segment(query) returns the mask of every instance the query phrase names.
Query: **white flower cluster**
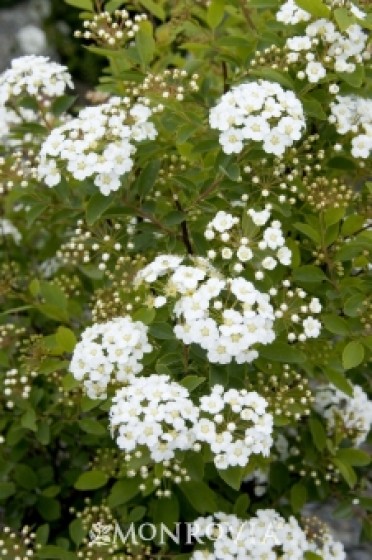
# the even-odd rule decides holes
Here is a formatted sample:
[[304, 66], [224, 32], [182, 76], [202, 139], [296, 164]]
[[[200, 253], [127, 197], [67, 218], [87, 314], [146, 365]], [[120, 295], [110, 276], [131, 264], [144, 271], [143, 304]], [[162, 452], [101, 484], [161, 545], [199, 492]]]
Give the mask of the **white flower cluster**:
[[50, 61], [48, 57], [30, 55], [18, 58], [13, 60], [10, 68], [0, 75], [0, 104], [4, 105], [13, 98], [21, 95], [40, 96], [50, 98], [62, 96], [68, 87], [73, 88], [72, 80], [67, 68], [57, 63]]
[[17, 107], [17, 112], [10, 106], [10, 102], [15, 101], [18, 97], [27, 96], [35, 97], [39, 100], [55, 98], [64, 94], [67, 88], [73, 88], [72, 80], [67, 68], [57, 63], [50, 61], [48, 57], [30, 55], [17, 58], [12, 61], [11, 67], [0, 75], [0, 138], [6, 136], [9, 132], [9, 127], [13, 124], [35, 120], [37, 116], [35, 111], [21, 107]]
[[107, 387], [110, 382], [125, 382], [129, 380], [135, 375], [142, 371], [143, 367], [140, 361], [144, 354], [152, 351], [152, 346], [148, 343], [147, 328], [141, 321], [133, 321], [130, 317], [114, 318], [106, 323], [95, 324], [84, 331], [79, 342], [75, 347], [70, 367], [70, 371], [77, 380], [82, 381], [89, 397], [93, 399], [105, 398]]
[[198, 418], [198, 408], [194, 406], [186, 389], [177, 383], [171, 380], [169, 376], [154, 374], [148, 377], [132, 378], [129, 385], [118, 390], [114, 398], [110, 411], [110, 424], [113, 433], [118, 432], [116, 440], [119, 447], [128, 453], [143, 447], [147, 448], [153, 461], [157, 463], [173, 459], [177, 450], [187, 450], [192, 448], [195, 442], [194, 433], [192, 429]]
[[45, 182], [47, 186], [52, 187], [60, 183], [62, 176], [66, 173], [78, 181], [82, 181], [88, 178], [93, 178], [95, 184], [103, 195], [108, 195], [113, 191], [118, 190], [121, 184], [121, 177], [130, 171], [134, 165], [132, 157], [136, 151], [135, 143], [148, 139], [153, 140], [157, 134], [154, 124], [148, 121], [152, 114], [152, 110], [143, 103], [137, 103], [130, 107], [130, 99], [115, 97], [103, 105], [84, 108], [76, 118], [54, 129], [43, 144], [40, 153], [40, 162], [38, 168], [39, 179]]
[[[367, 35], [358, 24], [352, 24], [342, 33], [337, 30], [333, 22], [326, 19], [319, 19], [306, 26], [305, 35], [290, 37], [286, 42], [287, 52], [287, 60], [288, 64], [301, 63], [305, 58], [306, 62], [305, 70], [298, 73], [299, 78], [306, 78], [311, 83], [317, 83], [326, 76], [327, 71], [351, 73], [356, 70], [356, 63], [360, 63], [365, 59], [369, 58], [369, 54], [366, 48]], [[338, 91], [337, 85], [335, 89], [331, 87], [329, 91]]]
[[9, 219], [4, 218], [0, 218], [0, 237], [3, 236], [11, 236], [16, 244], [19, 244], [22, 238], [22, 234], [20, 232]]
[[353, 391], [353, 395], [349, 396], [332, 386], [328, 386], [319, 388], [315, 395], [314, 409], [326, 419], [329, 434], [333, 432], [337, 425], [342, 426], [350, 431], [355, 445], [361, 445], [366, 439], [372, 425], [372, 401], [369, 400], [367, 395], [360, 386], [355, 385]]
[[195, 434], [198, 441], [207, 443], [214, 455], [215, 467], [221, 470], [237, 466], [244, 467], [248, 464], [250, 456], [254, 454], [269, 455], [272, 442], [273, 419], [272, 415], [266, 412], [268, 404], [266, 400], [255, 392], [249, 392], [245, 390], [230, 389], [226, 391], [219, 385], [215, 385], [209, 395], [201, 397], [199, 406], [200, 410], [200, 418], [195, 427]]
[[368, 158], [372, 150], [372, 100], [353, 95], [349, 96], [337, 96], [336, 101], [330, 104], [331, 114], [328, 120], [335, 125], [338, 133], [343, 135], [350, 133], [353, 137], [351, 141], [351, 152], [354, 158]]
[[211, 109], [209, 117], [210, 126], [220, 131], [219, 141], [225, 154], [240, 153], [243, 149], [246, 141], [262, 142], [262, 148], [267, 153], [282, 156], [288, 147], [301, 138], [305, 123], [302, 104], [293, 92], [284, 90], [279, 84], [260, 79], [256, 82], [246, 83], [236, 86], [230, 91], [223, 95], [219, 103]]
[[201, 397], [198, 406], [194, 405], [186, 389], [165, 375], [154, 374], [148, 377], [132, 377], [127, 385], [116, 392], [110, 412], [110, 421], [112, 432], [116, 437], [117, 445], [126, 452], [141, 451], [141, 447], [147, 448], [154, 462], [160, 463], [174, 458], [176, 450], [200, 450], [200, 443], [206, 443], [213, 454], [216, 467], [221, 470], [226, 469], [231, 466], [247, 466], [251, 454], [261, 454], [268, 457], [272, 443], [273, 416], [266, 412], [268, 402], [257, 393], [232, 389], [225, 391], [223, 387], [215, 385], [209, 394]]
[[193, 524], [193, 533], [202, 542], [203, 537], [211, 541], [210, 547], [194, 551], [190, 560], [276, 560], [303, 560], [307, 551], [315, 552], [325, 560], [344, 560], [346, 556], [342, 544], [334, 541], [328, 530], [324, 535], [315, 535], [320, 542], [319, 546], [311, 541], [293, 516], [287, 521], [274, 510], [270, 509], [256, 511], [256, 515], [248, 520], [241, 520], [233, 514], [227, 514], [218, 512], [211, 516], [197, 518]]
[[286, 246], [281, 224], [278, 220], [273, 220], [267, 228], [262, 232], [258, 229], [262, 227], [269, 221], [271, 214], [269, 205], [261, 212], [250, 209], [246, 212], [254, 226], [252, 236], [248, 237], [243, 234], [239, 219], [223, 211], [219, 211], [212, 221], [208, 223], [204, 234], [206, 239], [222, 243], [218, 253], [212, 248], [208, 253], [208, 258], [213, 259], [219, 256], [226, 261], [237, 259], [233, 267], [234, 272], [240, 273], [248, 263], [256, 269], [255, 276], [257, 280], [263, 280], [265, 271], [272, 271], [279, 263], [285, 266], [291, 265], [291, 250]]
[[276, 20], [287, 25], [296, 25], [297, 23], [309, 21], [311, 18], [311, 14], [308, 12], [297, 6], [294, 0], [287, 0], [280, 8], [276, 15]]
[[[298, 6], [294, 0], [288, 0], [282, 4], [276, 15], [276, 20], [287, 25], [295, 25], [301, 22], [307, 22], [312, 18], [311, 14]], [[345, 0], [332, 0], [325, 2], [334, 8], [340, 7], [343, 8], [348, 8], [351, 14], [360, 19], [364, 19], [366, 17], [366, 13], [359, 9], [356, 5], [349, 1], [345, 3]]]
[[[280, 320], [285, 328], [290, 327], [287, 340], [304, 342], [308, 338], [317, 338], [321, 330], [321, 322], [312, 315], [320, 313], [322, 306], [317, 298], [312, 298], [306, 303], [307, 292], [299, 288], [292, 290], [289, 280], [282, 281], [283, 288], [288, 298], [288, 304], [284, 302], [275, 310], [271, 298], [278, 296], [278, 289], [271, 287], [268, 293], [259, 291], [254, 284], [240, 275], [228, 278], [211, 265], [210, 261], [201, 257], [191, 257], [191, 264], [183, 264], [185, 259], [179, 256], [161, 255], [137, 273], [134, 284], [138, 289], [141, 284], [152, 285], [147, 304], [156, 308], [172, 303], [171, 313], [175, 319], [174, 335], [186, 345], [197, 344], [207, 352], [207, 360], [212, 363], [227, 364], [235, 361], [239, 364], [253, 362], [259, 355], [256, 344], [268, 345], [275, 340], [274, 324], [276, 320]], [[271, 226], [265, 230], [267, 243], [275, 244], [275, 251], [282, 242], [281, 229]], [[290, 251], [282, 245], [283, 258], [290, 258]], [[231, 215], [227, 214], [222, 217], [228, 223], [235, 222]], [[258, 219], [265, 211], [253, 214], [253, 219]], [[213, 231], [210, 224], [208, 231]], [[264, 257], [268, 261], [271, 257]]]
[[203, 259], [196, 259], [196, 266], [188, 266], [181, 264], [182, 258], [165, 256], [159, 257], [137, 274], [136, 283], [154, 283], [158, 277], [167, 273], [170, 266], [173, 270], [164, 289], [164, 294], [154, 300], [154, 305], [159, 306], [165, 304], [169, 296], [177, 299], [173, 309], [176, 320], [174, 330], [175, 336], [187, 345], [194, 343], [206, 350], [209, 363], [229, 364], [234, 358], [237, 363], [249, 363], [258, 357], [258, 352], [251, 347], [257, 343], [269, 344], [276, 338], [273, 330], [274, 310], [270, 302], [270, 296], [257, 290], [252, 283], [241, 277], [226, 280]]

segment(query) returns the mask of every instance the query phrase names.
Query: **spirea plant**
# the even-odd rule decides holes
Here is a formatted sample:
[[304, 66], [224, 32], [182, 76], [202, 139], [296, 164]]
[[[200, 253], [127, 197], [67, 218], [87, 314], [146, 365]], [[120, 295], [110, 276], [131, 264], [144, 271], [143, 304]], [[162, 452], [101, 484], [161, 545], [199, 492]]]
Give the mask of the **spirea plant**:
[[81, 9], [81, 25], [74, 37], [106, 65], [96, 89], [76, 98], [68, 69], [44, 57], [19, 57], [0, 77], [0, 231], [1, 273], [0, 282], [1, 444], [0, 448], [1, 558], [61, 559], [340, 560], [347, 558], [343, 544], [321, 520], [307, 515], [307, 504], [330, 504], [335, 517], [358, 519], [361, 542], [372, 538], [370, 461], [372, 410], [368, 372], [372, 357], [371, 284], [371, 42], [372, 16], [366, 3], [346, 0], [119, 1], [66, 0], [69, 9]]

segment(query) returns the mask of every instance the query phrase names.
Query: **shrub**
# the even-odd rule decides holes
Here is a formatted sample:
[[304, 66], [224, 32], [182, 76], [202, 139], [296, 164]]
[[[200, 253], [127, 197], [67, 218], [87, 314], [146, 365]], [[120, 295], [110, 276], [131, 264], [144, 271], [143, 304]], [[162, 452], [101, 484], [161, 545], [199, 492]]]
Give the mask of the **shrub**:
[[82, 29], [75, 34], [106, 66], [96, 90], [87, 95], [87, 106], [77, 105], [68, 69], [43, 57], [28, 56], [13, 61], [12, 67], [0, 76], [2, 218], [0, 222], [1, 282], [2, 435], [0, 496], [4, 513], [3, 552], [8, 558], [87, 558], [294, 559], [345, 558], [344, 548], [321, 522], [304, 514], [305, 504], [332, 501], [336, 516], [360, 518], [363, 540], [371, 537], [368, 438], [372, 417], [372, 404], [368, 397], [368, 365], [371, 357], [370, 248], [371, 147], [370, 13], [348, 1], [288, 0], [170, 2], [137, 0], [125, 6], [119, 1], [66, 0], [82, 11]]

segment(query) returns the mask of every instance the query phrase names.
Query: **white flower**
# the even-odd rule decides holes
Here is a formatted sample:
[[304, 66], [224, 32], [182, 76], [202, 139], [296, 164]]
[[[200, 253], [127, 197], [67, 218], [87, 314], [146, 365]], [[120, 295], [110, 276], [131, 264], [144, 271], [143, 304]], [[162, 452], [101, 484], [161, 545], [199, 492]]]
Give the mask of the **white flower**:
[[[148, 139], [154, 139], [156, 132], [152, 124], [146, 120], [151, 114], [151, 110], [141, 104], [135, 104], [130, 108], [122, 99], [114, 97], [100, 106], [88, 107], [84, 108], [75, 119], [71, 119], [61, 126], [53, 130], [42, 145], [38, 170], [39, 179], [44, 181], [49, 186], [54, 186], [60, 182], [62, 173], [81, 182], [91, 176], [94, 183], [99, 189], [102, 194], [106, 196], [120, 188], [122, 181], [122, 177], [130, 172], [134, 163], [132, 156], [136, 153], [136, 143]], [[135, 119], [134, 125], [130, 119]]]
[[244, 245], [243, 245], [241, 246], [240, 246], [237, 252], [237, 256], [240, 261], [242, 262], [246, 262], [252, 259], [253, 255], [253, 254], [252, 250], [248, 247]]
[[[243, 150], [246, 141], [263, 142], [264, 151], [277, 155], [282, 155], [287, 147], [292, 145], [295, 139], [300, 139], [301, 131], [305, 125], [304, 115], [301, 103], [292, 92], [283, 90], [280, 85], [263, 80], [255, 82], [245, 83], [235, 87], [230, 91], [223, 95], [219, 103], [211, 109], [209, 117], [210, 127], [220, 130], [219, 140], [223, 150], [226, 154], [239, 153]], [[287, 128], [282, 126], [279, 131], [276, 126], [279, 118], [287, 117], [296, 121], [296, 125], [291, 127], [290, 134], [285, 133]]]
[[9, 236], [13, 238], [13, 241], [17, 244], [19, 244], [22, 239], [22, 235], [18, 229], [14, 225], [11, 221], [5, 218], [0, 218], [0, 236]]
[[247, 212], [250, 217], [251, 217], [254, 224], [258, 226], [262, 226], [266, 224], [266, 223], [270, 218], [271, 214], [269, 210], [267, 209], [264, 210], [259, 212], [252, 210], [254, 209], [249, 209]]
[[237, 219], [230, 214], [223, 211], [218, 211], [216, 215], [212, 221], [208, 223], [207, 229], [215, 229], [217, 232], [222, 233], [228, 231], [237, 223]]
[[289, 49], [293, 51], [305, 51], [310, 50], [312, 46], [311, 41], [308, 36], [296, 36], [298, 37], [293, 37], [288, 39], [286, 44]]
[[167, 302], [167, 299], [163, 296], [159, 296], [154, 299], [154, 307], [157, 308], [163, 307]]
[[109, 415], [112, 432], [116, 434], [118, 446], [125, 451], [129, 452], [137, 448], [145, 447], [149, 450], [152, 460], [157, 463], [174, 458], [176, 450], [186, 450], [191, 449], [195, 441], [195, 432], [194, 427], [198, 420], [199, 412], [190, 399], [188, 391], [177, 383], [171, 380], [169, 376], [154, 374], [148, 377], [140, 377], [132, 378], [129, 385], [118, 390], [114, 396]]
[[294, 0], [288, 0], [282, 4], [279, 10], [276, 15], [277, 22], [278, 21], [288, 25], [294, 25], [303, 21], [309, 21], [311, 18], [311, 14], [297, 6]]
[[309, 316], [303, 322], [304, 334], [309, 338], [316, 338], [319, 336], [321, 329], [322, 325], [321, 325], [320, 321]]
[[75, 347], [70, 366], [70, 371], [76, 379], [83, 381], [85, 389], [89, 397], [93, 399], [105, 397], [107, 388], [110, 382], [125, 381], [142, 370], [141, 360], [144, 354], [152, 351], [152, 346], [148, 343], [147, 334], [147, 327], [139, 321], [134, 322], [128, 317], [114, 319], [106, 323], [96, 324], [86, 329], [81, 336], [81, 340]]
[[372, 150], [372, 134], [369, 135], [365, 134], [361, 134], [352, 139], [352, 147], [351, 152], [353, 157], [366, 159], [369, 157]]
[[[196, 440], [207, 443], [215, 457], [215, 466], [221, 470], [233, 466], [246, 466], [252, 454], [266, 454], [272, 443], [271, 437], [273, 425], [272, 415], [266, 412], [267, 401], [256, 393], [232, 389], [225, 391], [222, 386], [216, 385], [212, 388], [210, 395], [203, 396], [200, 400], [200, 418], [195, 427]], [[217, 413], [221, 420], [216, 422]]]
[[330, 384], [329, 386], [321, 386], [317, 389], [314, 407], [316, 411], [322, 415], [326, 420], [329, 434], [333, 433], [335, 429], [341, 422], [352, 434], [351, 438], [356, 446], [364, 443], [370, 431], [372, 424], [372, 402], [360, 386], [354, 385], [352, 396], [347, 395]]
[[320, 313], [322, 309], [322, 307], [318, 298], [312, 298], [309, 305], [309, 310], [313, 313]]
[[273, 270], [277, 266], [277, 262], [273, 257], [269, 256], [267, 257], [265, 257], [262, 262], [262, 267], [267, 270]]
[[[321, 533], [308, 537], [295, 518], [290, 516], [287, 521], [273, 509], [258, 509], [250, 519], [240, 519], [234, 514], [227, 514], [220, 512], [215, 512], [212, 516], [197, 518], [194, 522], [194, 533], [203, 544], [207, 538], [213, 553], [196, 550], [191, 554], [191, 560], [274, 560], [280, 557], [281, 560], [303, 560], [307, 551], [315, 553], [325, 560], [345, 560], [346, 556], [342, 544], [334, 540], [326, 526]], [[226, 457], [222, 454], [220, 459], [223, 463]], [[216, 528], [215, 535], [211, 531], [212, 526]], [[243, 451], [237, 447], [237, 455]]]
[[267, 246], [274, 250], [278, 248], [279, 247], [283, 246], [285, 241], [280, 228], [270, 227], [268, 227], [265, 231], [263, 237], [264, 240], [267, 244]]
[[238, 129], [233, 129], [231, 128], [226, 131], [222, 132], [219, 138], [220, 143], [223, 149], [226, 154], [239, 153], [243, 150], [243, 136], [242, 132]]
[[288, 247], [284, 246], [277, 251], [277, 257], [280, 263], [285, 266], [289, 266], [291, 264], [292, 254], [291, 250]]
[[326, 70], [322, 64], [318, 62], [312, 61], [307, 64], [305, 71], [306, 74], [310, 83], [316, 83], [320, 80], [326, 76]]

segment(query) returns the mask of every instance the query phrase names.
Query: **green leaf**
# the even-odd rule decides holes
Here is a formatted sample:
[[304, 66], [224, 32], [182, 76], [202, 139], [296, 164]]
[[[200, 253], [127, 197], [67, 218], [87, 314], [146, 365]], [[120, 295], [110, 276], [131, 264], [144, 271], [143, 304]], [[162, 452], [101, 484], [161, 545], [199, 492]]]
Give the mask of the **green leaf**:
[[233, 511], [237, 517], [242, 518], [244, 519], [247, 513], [250, 503], [250, 499], [248, 495], [249, 494], [240, 494], [236, 500], [233, 509]]
[[222, 22], [224, 14], [225, 2], [224, 0], [211, 0], [208, 7], [207, 14], [207, 22], [210, 28], [215, 29]]
[[333, 458], [332, 461], [339, 471], [349, 486], [349, 487], [353, 488], [355, 485], [357, 481], [357, 476], [353, 468], [348, 464], [336, 458]]
[[158, 160], [154, 160], [149, 162], [144, 168], [141, 172], [135, 184], [138, 194], [143, 197], [147, 195], [151, 190], [155, 183], [162, 163]]
[[351, 25], [355, 24], [356, 22], [356, 18], [350, 12], [347, 8], [336, 8], [333, 13], [337, 24], [341, 32], [344, 32]]
[[86, 472], [80, 475], [74, 485], [77, 490], [94, 490], [103, 486], [107, 483], [108, 479], [108, 475], [102, 471], [96, 470], [91, 470], [93, 471]]
[[345, 208], [341, 207], [339, 208], [335, 207], [337, 208], [331, 208], [325, 211], [324, 214], [324, 218], [326, 226], [328, 227], [341, 221], [345, 214]]
[[356, 169], [356, 165], [354, 161], [350, 158], [348, 158], [344, 156], [336, 156], [334, 157], [329, 159], [328, 162], [328, 167], [332, 169], [353, 171], [352, 170]]
[[134, 313], [132, 317], [133, 321], [140, 321], [146, 325], [148, 325], [152, 323], [156, 315], [156, 313], [155, 309], [151, 308], [141, 308]]
[[179, 515], [180, 511], [179, 503], [177, 498], [174, 494], [169, 498], [158, 498], [153, 502], [152, 507], [153, 519], [155, 523], [164, 523], [168, 528], [173, 529], [176, 523], [179, 519]]
[[326, 432], [321, 421], [313, 417], [309, 419], [309, 424], [312, 437], [314, 443], [316, 447], [319, 451], [323, 451], [326, 445]]
[[32, 408], [28, 408], [21, 418], [21, 423], [22, 427], [35, 432], [37, 431], [36, 417], [36, 413], [35, 412]]
[[348, 216], [345, 220], [341, 228], [341, 233], [346, 237], [347, 237], [353, 234], [358, 231], [364, 226], [365, 222], [365, 217], [361, 215], [353, 214], [355, 215]]
[[92, 2], [92, 0], [64, 0], [67, 4], [85, 11], [93, 11]]
[[321, 240], [320, 233], [310, 226], [310, 225], [302, 223], [295, 223], [294, 226], [297, 230], [304, 234], [318, 245], [320, 245], [321, 244]]
[[264, 67], [266, 68], [250, 70], [250, 74], [261, 78], [276, 82], [286, 88], [293, 90], [294, 88], [294, 83], [290, 77], [286, 74], [277, 70], [273, 69], [269, 67]]
[[359, 314], [360, 310], [364, 303], [365, 298], [365, 294], [355, 294], [346, 300], [344, 306], [344, 312], [347, 316], [352, 317], [357, 317]]
[[371, 458], [369, 453], [360, 449], [342, 448], [337, 451], [336, 456], [339, 460], [352, 466], [368, 466], [371, 462]]
[[290, 500], [292, 508], [295, 513], [300, 511], [305, 504], [307, 499], [307, 489], [305, 485], [300, 482], [291, 487], [290, 496]]
[[15, 466], [14, 474], [14, 478], [17, 484], [23, 488], [29, 490], [35, 489], [38, 485], [38, 479], [34, 471], [27, 465], [23, 464], [19, 464]]
[[0, 500], [5, 499], [12, 495], [16, 492], [16, 487], [14, 483], [12, 482], [0, 482]]
[[302, 363], [306, 361], [306, 355], [301, 351], [283, 342], [274, 342], [273, 344], [266, 346], [260, 346], [260, 356], [266, 359], [286, 363]]
[[205, 382], [205, 378], [194, 375], [188, 375], [180, 381], [180, 385], [184, 387], [190, 392], [194, 391], [198, 386]]
[[351, 369], [359, 365], [363, 362], [364, 358], [365, 351], [364, 350], [364, 346], [359, 342], [352, 341], [346, 345], [343, 351], [342, 358], [343, 365], [344, 369]]
[[326, 376], [331, 383], [340, 390], [349, 396], [353, 396], [353, 389], [349, 382], [342, 373], [336, 370], [328, 368], [324, 369]]
[[40, 292], [41, 296], [45, 299], [45, 302], [48, 306], [60, 308], [64, 310], [67, 306], [68, 301], [65, 294], [60, 287], [56, 284], [51, 283], [47, 282], [40, 282]]
[[192, 481], [190, 482], [180, 484], [180, 489], [195, 510], [199, 513], [203, 514], [208, 513], [212, 513], [217, 511], [217, 497], [215, 493], [203, 482]]
[[141, 5], [149, 12], [159, 19], [163, 21], [165, 20], [165, 13], [163, 8], [160, 4], [164, 3], [159, 1], [155, 2], [152, 0], [140, 0]]
[[323, 560], [323, 557], [311, 551], [306, 551], [304, 555], [304, 559], [307, 560]]
[[59, 501], [53, 498], [46, 497], [44, 496], [40, 496], [36, 504], [36, 508], [45, 521], [54, 521], [60, 518], [61, 513], [61, 509]]
[[172, 226], [177, 225], [181, 223], [185, 220], [186, 215], [184, 212], [175, 210], [170, 212], [166, 215], [164, 216], [163, 220], [163, 224], [166, 226]]
[[105, 3], [104, 9], [111, 14], [112, 13], [116, 10], [120, 8], [123, 4], [124, 3], [123, 0], [109, 0], [109, 1]]
[[337, 315], [328, 314], [326, 315], [322, 315], [322, 322], [325, 328], [331, 333], [346, 336], [350, 334], [350, 330], [347, 321], [343, 318]]
[[140, 23], [140, 27], [136, 35], [136, 43], [137, 51], [139, 55], [141, 61], [142, 67], [145, 69], [149, 65], [152, 60], [154, 56], [155, 50], [155, 42], [153, 36], [153, 29], [151, 23], [148, 21], [144, 21]]
[[327, 120], [327, 115], [325, 112], [321, 103], [312, 97], [308, 96], [301, 99], [305, 113], [311, 117], [321, 120]]
[[86, 532], [83, 527], [82, 520], [78, 518], [72, 521], [69, 525], [69, 533], [72, 540], [76, 546], [79, 546], [83, 540], [85, 536]]
[[62, 326], [57, 329], [56, 336], [56, 340], [58, 345], [62, 347], [64, 351], [69, 352], [73, 352], [74, 349], [77, 342], [75, 335], [71, 329]]
[[113, 202], [111, 197], [102, 195], [99, 191], [91, 197], [87, 205], [86, 212], [86, 216], [87, 224], [90, 226], [94, 224], [110, 206]]
[[293, 272], [293, 277], [296, 282], [320, 283], [327, 279], [327, 278], [323, 271], [319, 267], [312, 265], [306, 265], [296, 268]]
[[357, 88], [361, 87], [364, 81], [365, 77], [365, 73], [363, 65], [359, 64], [355, 68], [354, 72], [350, 73], [344, 72], [339, 72], [338, 75], [342, 80], [353, 87]]
[[108, 504], [110, 508], [114, 508], [120, 505], [124, 504], [128, 502], [139, 493], [139, 481], [135, 478], [127, 478], [129, 479], [118, 480], [113, 486], [109, 495], [108, 500]]
[[51, 107], [51, 111], [55, 116], [59, 116], [68, 110], [73, 104], [77, 98], [77, 97], [73, 96], [65, 95], [58, 98], [52, 103]]
[[231, 163], [225, 167], [221, 165], [219, 167], [220, 170], [231, 180], [235, 182], [239, 180], [241, 175], [240, 173], [240, 169], [238, 165], [233, 163]]
[[239, 490], [241, 486], [244, 473], [244, 469], [241, 467], [232, 467], [227, 469], [221, 470], [218, 471], [219, 475], [229, 486], [235, 490]]
[[72, 552], [68, 551], [64, 548], [52, 545], [47, 545], [38, 550], [37, 553], [38, 558], [44, 558], [48, 560], [77, 560], [78, 557]]
[[152, 337], [159, 339], [163, 339], [170, 340], [175, 338], [172, 327], [167, 323], [153, 323], [149, 328], [149, 332]]
[[301, 8], [317, 18], [329, 18], [331, 12], [329, 8], [325, 4], [322, 0], [296, 0], [296, 4]]
[[92, 418], [85, 418], [78, 421], [79, 425], [82, 430], [89, 434], [103, 436], [107, 434], [107, 431], [105, 427], [96, 420]]

